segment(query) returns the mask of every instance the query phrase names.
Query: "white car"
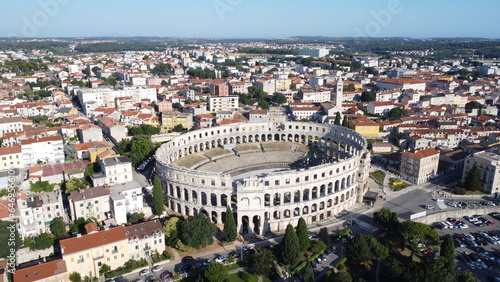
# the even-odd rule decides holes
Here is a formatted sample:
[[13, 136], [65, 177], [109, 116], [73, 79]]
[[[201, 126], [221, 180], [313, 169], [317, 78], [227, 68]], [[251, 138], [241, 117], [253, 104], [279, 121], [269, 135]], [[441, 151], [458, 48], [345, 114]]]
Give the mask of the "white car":
[[224, 256], [216, 256], [214, 260], [219, 263], [222, 263], [226, 261], [228, 259]]

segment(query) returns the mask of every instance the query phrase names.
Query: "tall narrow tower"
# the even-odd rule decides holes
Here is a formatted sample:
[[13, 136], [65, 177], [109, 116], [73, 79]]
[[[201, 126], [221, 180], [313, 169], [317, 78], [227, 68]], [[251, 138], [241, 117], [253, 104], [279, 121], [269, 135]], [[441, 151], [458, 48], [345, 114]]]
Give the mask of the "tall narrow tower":
[[337, 84], [335, 102], [336, 108], [337, 106], [340, 110], [342, 107], [343, 85], [343, 81], [341, 77], [339, 77], [338, 81], [337, 79]]

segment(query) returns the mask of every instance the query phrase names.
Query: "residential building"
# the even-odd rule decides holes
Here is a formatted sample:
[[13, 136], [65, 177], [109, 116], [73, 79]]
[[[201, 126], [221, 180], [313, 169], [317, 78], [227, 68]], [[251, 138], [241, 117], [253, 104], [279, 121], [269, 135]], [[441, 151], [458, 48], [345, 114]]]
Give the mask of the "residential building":
[[157, 103], [158, 108], [158, 112], [171, 111], [173, 110], [173, 105], [171, 101], [162, 101]]
[[391, 102], [370, 102], [367, 106], [367, 111], [372, 114], [387, 115], [390, 111], [392, 109], [398, 106]]
[[125, 126], [118, 122], [112, 119], [106, 118], [99, 120], [99, 125], [102, 129], [104, 135], [108, 136], [114, 143], [117, 143], [126, 138], [127, 138], [128, 134], [128, 130]]
[[208, 99], [208, 112], [228, 111], [234, 110], [238, 108], [239, 104], [239, 97], [234, 95], [230, 95], [228, 96], [220, 97], [210, 96]]
[[305, 56], [318, 58], [327, 56], [329, 54], [329, 50], [324, 48], [306, 48], [302, 49], [299, 49], [299, 55], [301, 56]]
[[106, 88], [84, 88], [78, 89], [77, 94], [79, 101], [87, 115], [91, 115], [94, 108], [101, 107], [116, 107], [116, 99], [122, 97], [131, 97], [134, 103], [139, 103], [143, 100], [147, 100], [150, 102], [157, 102], [156, 89], [142, 86], [128, 86], [120, 89]]
[[181, 125], [182, 125], [184, 129], [188, 129], [192, 128], [193, 124], [193, 115], [190, 113], [183, 113], [175, 111], [172, 111], [168, 112], [162, 112], [161, 117], [161, 132], [167, 132], [171, 130], [176, 126], [180, 124]]
[[63, 138], [59, 135], [53, 135], [39, 138], [33, 138], [21, 140], [21, 146], [25, 165], [29, 167], [35, 165], [40, 162], [45, 163], [63, 163], [65, 158], [64, 154], [63, 143]]
[[109, 197], [111, 193], [109, 188], [103, 186], [99, 186], [77, 191], [71, 191], [68, 197], [70, 209], [70, 215], [72, 220], [76, 220], [81, 217], [87, 219], [93, 217], [101, 221], [110, 218], [110, 208]]
[[60, 245], [62, 257], [65, 262], [69, 273], [76, 272], [89, 277], [98, 277], [100, 268], [104, 264], [108, 265], [113, 270], [124, 265], [130, 258], [127, 235], [123, 226], [118, 226], [106, 230], [96, 231], [95, 223], [89, 223], [92, 227], [87, 228], [92, 230], [89, 234], [81, 235], [66, 239], [60, 240]]
[[298, 93], [298, 97], [301, 98], [302, 102], [306, 102], [304, 103], [310, 102], [314, 103], [315, 102], [321, 102], [330, 101], [331, 99], [331, 94], [330, 90], [325, 90], [317, 88], [301, 88]]
[[375, 122], [365, 117], [359, 117], [355, 119], [351, 119], [348, 121], [349, 127], [349, 128], [353, 129], [357, 132], [366, 137], [377, 137], [379, 136], [380, 126]]
[[23, 155], [21, 146], [17, 145], [13, 145], [15, 146], [7, 147], [1, 147], [0, 150], [0, 171], [3, 170], [15, 168], [23, 168], [25, 167]]
[[273, 95], [276, 90], [276, 83], [274, 79], [268, 79], [270, 80], [264, 79], [258, 79], [253, 82], [253, 85], [258, 87], [268, 94], [269, 95]]
[[132, 167], [132, 163], [128, 157], [123, 156], [121, 157], [106, 158], [100, 160], [100, 164], [101, 172], [92, 175], [93, 186], [107, 185], [113, 185], [125, 183], [129, 182], [133, 180]]
[[496, 153], [487, 151], [483, 151], [468, 155], [465, 160], [462, 177], [461, 181], [464, 182], [469, 172], [475, 164], [479, 171], [482, 187], [482, 191], [491, 195], [496, 198], [500, 197], [500, 155]]
[[159, 220], [155, 218], [155, 220], [148, 221], [135, 224], [125, 227], [125, 231], [129, 242], [128, 246], [131, 257], [130, 258], [135, 260], [149, 256], [155, 252], [162, 254], [165, 249], [164, 234], [163, 228]]
[[19, 218], [18, 229], [19, 233], [22, 238], [37, 236], [46, 232], [50, 232], [50, 224], [54, 218], [59, 217], [65, 218], [64, 208], [62, 200], [61, 190], [55, 190], [55, 191], [27, 197], [25, 194], [21, 194], [17, 199], [17, 211]]
[[65, 261], [62, 259], [57, 259], [52, 261], [41, 263], [26, 267], [18, 269], [16, 269], [13, 275], [13, 281], [18, 282], [62, 282], [69, 281], [69, 273], [67, 269]]
[[210, 86], [210, 92], [211, 94], [215, 94], [217, 96], [228, 96], [229, 94], [229, 87], [226, 83], [222, 82], [220, 83], [211, 83]]
[[421, 80], [405, 79], [401, 79], [381, 78], [383, 79], [379, 79], [376, 83], [377, 86], [381, 91], [386, 90], [400, 89], [404, 90], [409, 89], [417, 90], [421, 91], [425, 91], [426, 83], [426, 81]]
[[22, 118], [18, 116], [19, 117], [6, 117], [0, 118], [0, 138], [4, 136], [5, 133], [18, 132], [24, 131], [23, 130]]
[[402, 179], [406, 180], [418, 185], [426, 182], [430, 179], [435, 177], [438, 171], [439, 159], [440, 152], [433, 148], [427, 148], [425, 149], [401, 152], [401, 157], [400, 174]]
[[142, 187], [137, 181], [133, 181], [122, 184], [118, 184], [114, 186], [111, 190], [110, 203], [110, 209], [112, 217], [114, 218], [117, 224], [125, 224], [127, 221], [127, 216], [135, 212], [139, 213], [144, 212], [146, 215], [151, 214], [151, 209], [144, 209], [143, 204], [143, 198]]
[[103, 137], [102, 130], [99, 126], [91, 124], [92, 125], [84, 125], [77, 130], [77, 132], [80, 142], [85, 143], [85, 142], [98, 141], [104, 141]]

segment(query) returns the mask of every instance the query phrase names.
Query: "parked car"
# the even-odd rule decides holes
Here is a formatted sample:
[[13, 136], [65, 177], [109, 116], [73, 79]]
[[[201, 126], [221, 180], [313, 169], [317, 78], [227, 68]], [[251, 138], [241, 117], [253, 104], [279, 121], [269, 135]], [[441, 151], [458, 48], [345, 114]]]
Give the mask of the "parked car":
[[225, 256], [219, 255], [217, 256], [216, 256], [214, 260], [219, 263], [222, 263], [226, 261], [227, 259]]
[[162, 270], [163, 268], [161, 267], [163, 266], [158, 265], [154, 266], [151, 270], [154, 272], [157, 272]]
[[149, 269], [144, 269], [142, 270], [138, 273], [142, 276], [144, 276], [150, 273]]
[[181, 261], [182, 263], [186, 263], [190, 261], [194, 260], [192, 256], [187, 256], [183, 257]]
[[168, 271], [164, 271], [160, 276], [161, 279], [166, 279], [174, 276], [173, 275], [172, 273]]

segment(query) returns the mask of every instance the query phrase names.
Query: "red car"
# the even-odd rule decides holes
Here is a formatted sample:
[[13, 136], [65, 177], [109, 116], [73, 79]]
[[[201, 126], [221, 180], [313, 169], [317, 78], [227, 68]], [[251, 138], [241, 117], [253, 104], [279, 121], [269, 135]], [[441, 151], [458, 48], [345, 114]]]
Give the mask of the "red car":
[[433, 252], [433, 251], [429, 249], [424, 251], [423, 252], [424, 256], [425, 255], [429, 254]]
[[495, 225], [495, 222], [493, 221], [487, 221], [485, 224], [489, 226], [491, 226]]
[[164, 271], [160, 276], [161, 279], [166, 279], [174, 276], [173, 275], [172, 273], [168, 271]]

